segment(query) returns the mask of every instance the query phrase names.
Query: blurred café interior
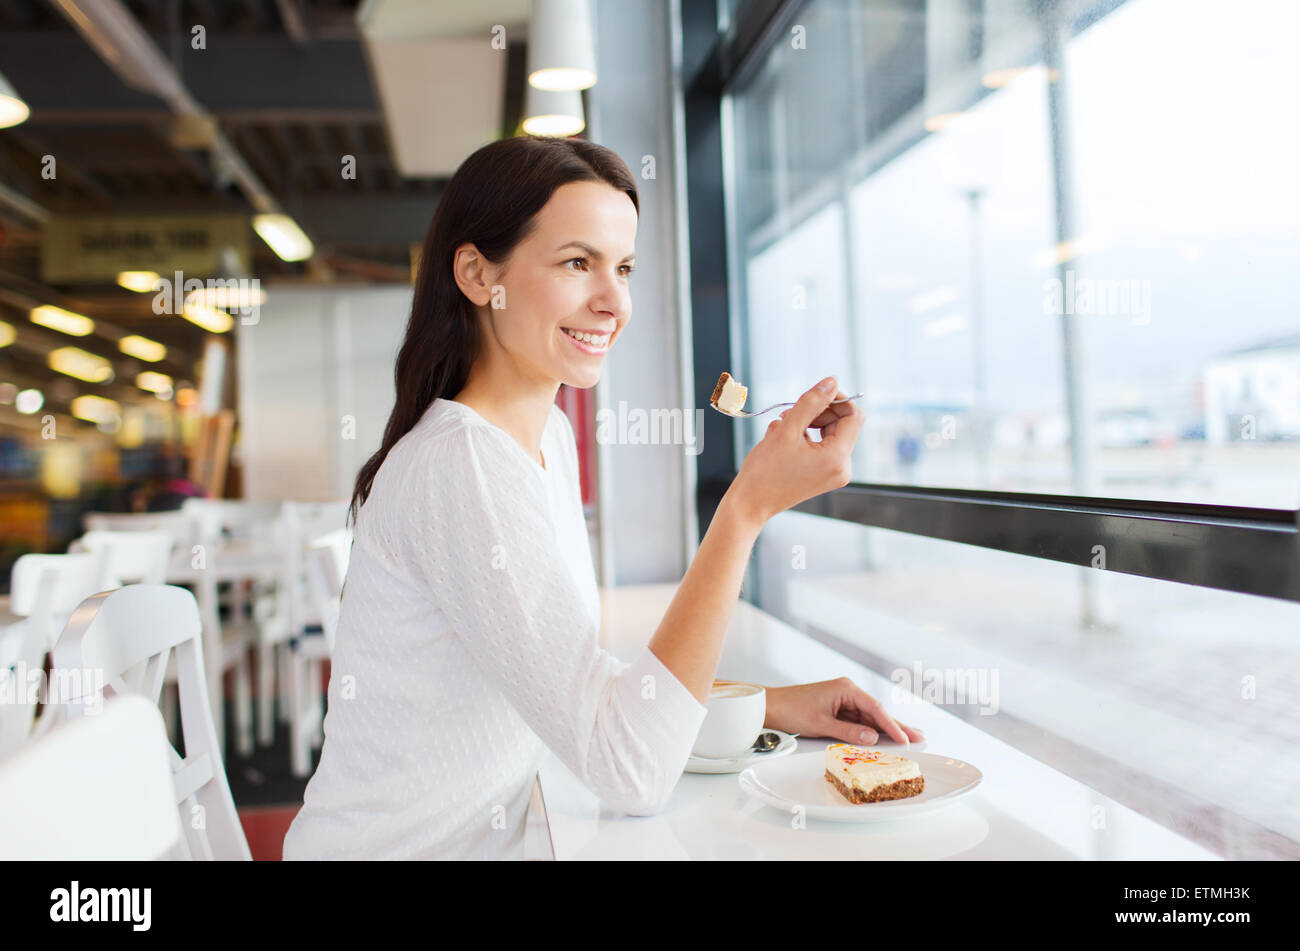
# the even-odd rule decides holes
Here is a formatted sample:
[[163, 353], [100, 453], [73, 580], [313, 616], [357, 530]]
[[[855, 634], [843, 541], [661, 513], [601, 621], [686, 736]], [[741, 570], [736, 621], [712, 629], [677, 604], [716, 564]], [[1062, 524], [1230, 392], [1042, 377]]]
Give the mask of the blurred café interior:
[[[672, 593], [725, 489], [768, 420], [734, 421], [705, 409], [721, 369], [748, 383], [754, 407], [790, 400], [830, 373], [867, 413], [850, 486], [772, 519], [760, 538], [742, 594], [745, 607], [870, 677], [925, 666], [995, 672], [996, 701], [927, 697], [954, 730], [989, 738], [1151, 829], [1223, 858], [1300, 858], [1300, 717], [1300, 181], [1293, 111], [1300, 4], [1263, 0], [559, 0], [0, 0], [0, 588], [7, 596], [0, 619], [0, 821], [34, 749], [67, 726], [56, 702], [23, 702], [24, 685], [75, 657], [102, 593], [142, 583], [184, 587], [192, 600], [136, 605], [137, 617], [172, 609], [187, 634], [168, 662], [128, 670], [107, 692], [153, 696], [174, 747], [162, 793], [212, 804], [211, 842], [170, 843], [176, 857], [275, 859], [321, 751], [332, 632], [351, 544], [345, 513], [357, 470], [378, 445], [393, 401], [393, 360], [410, 313], [413, 272], [442, 187], [466, 156], [497, 137], [581, 135], [618, 152], [641, 189], [634, 319], [596, 387], [559, 392], [578, 441], [582, 495], [601, 592]], [[1071, 856], [1133, 858], [1087, 822], [1051, 833]], [[593, 67], [576, 88], [542, 89], [531, 80], [548, 62]], [[108, 840], [103, 855], [137, 855], [148, 843]], [[1213, 746], [1230, 763], [1206, 771], [1200, 754]], [[638, 425], [662, 408], [677, 428]]]

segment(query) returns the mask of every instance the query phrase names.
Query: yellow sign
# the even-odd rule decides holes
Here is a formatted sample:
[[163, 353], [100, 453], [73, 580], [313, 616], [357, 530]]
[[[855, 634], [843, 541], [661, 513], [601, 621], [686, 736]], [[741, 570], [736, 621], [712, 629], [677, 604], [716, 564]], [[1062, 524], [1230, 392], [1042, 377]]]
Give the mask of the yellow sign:
[[42, 280], [54, 283], [114, 283], [121, 271], [148, 270], [167, 275], [181, 270], [188, 279], [223, 275], [231, 266], [243, 275], [252, 272], [249, 245], [250, 224], [246, 215], [214, 215], [103, 217], [82, 216], [50, 218], [43, 227], [42, 258]]

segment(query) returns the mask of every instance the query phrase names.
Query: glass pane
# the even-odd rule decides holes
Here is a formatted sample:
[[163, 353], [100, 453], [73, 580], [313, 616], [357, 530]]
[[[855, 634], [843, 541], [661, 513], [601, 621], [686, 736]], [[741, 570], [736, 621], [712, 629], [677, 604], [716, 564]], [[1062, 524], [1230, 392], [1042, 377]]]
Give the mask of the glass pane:
[[[1056, 0], [887, 0], [811, 0], [747, 86], [728, 100], [729, 221], [740, 360], [730, 371], [750, 387], [755, 408], [792, 399], [823, 375], [834, 373], [847, 393], [864, 391], [868, 418], [853, 470], [861, 481], [1293, 508], [1300, 506], [1300, 181], [1293, 168], [1300, 141], [1290, 102], [1300, 74], [1289, 45], [1300, 28], [1300, 4], [1242, 0], [1228, 17], [1214, 0], [1105, 0], [1066, 21]], [[742, 454], [761, 436], [766, 418], [744, 424]]]
[[[896, 687], [882, 701], [893, 716], [907, 723], [908, 705], [918, 698], [940, 705], [981, 729], [1165, 826], [1227, 858], [1300, 858], [1300, 764], [1295, 756], [1300, 730], [1294, 711], [1300, 703], [1300, 605], [1089, 569], [789, 512], [767, 523], [756, 554], [758, 605], [889, 678]], [[1095, 857], [1106, 858], [1106, 839], [1097, 828]]]

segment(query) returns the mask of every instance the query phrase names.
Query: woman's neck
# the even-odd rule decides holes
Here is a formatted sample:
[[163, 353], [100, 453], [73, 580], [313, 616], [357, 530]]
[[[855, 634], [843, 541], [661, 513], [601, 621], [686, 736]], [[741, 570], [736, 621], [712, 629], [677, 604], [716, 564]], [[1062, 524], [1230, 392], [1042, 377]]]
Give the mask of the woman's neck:
[[542, 436], [559, 386], [558, 382], [547, 390], [493, 392], [471, 381], [451, 399], [468, 406], [489, 422], [506, 432], [534, 459], [545, 467], [550, 466], [541, 453]]

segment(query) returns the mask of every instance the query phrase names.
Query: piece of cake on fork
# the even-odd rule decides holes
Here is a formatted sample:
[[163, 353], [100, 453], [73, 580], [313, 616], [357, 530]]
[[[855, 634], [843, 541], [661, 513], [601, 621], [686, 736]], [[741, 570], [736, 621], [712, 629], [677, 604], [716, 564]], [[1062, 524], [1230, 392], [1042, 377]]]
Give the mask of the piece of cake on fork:
[[747, 398], [747, 388], [734, 379], [728, 372], [724, 371], [721, 375], [710, 399], [711, 403], [722, 412], [729, 414], [734, 414], [741, 411]]
[[918, 796], [924, 791], [924, 779], [918, 763], [900, 756], [842, 743], [833, 743], [828, 746], [825, 753], [825, 779], [845, 798], [855, 804], [869, 803]]

